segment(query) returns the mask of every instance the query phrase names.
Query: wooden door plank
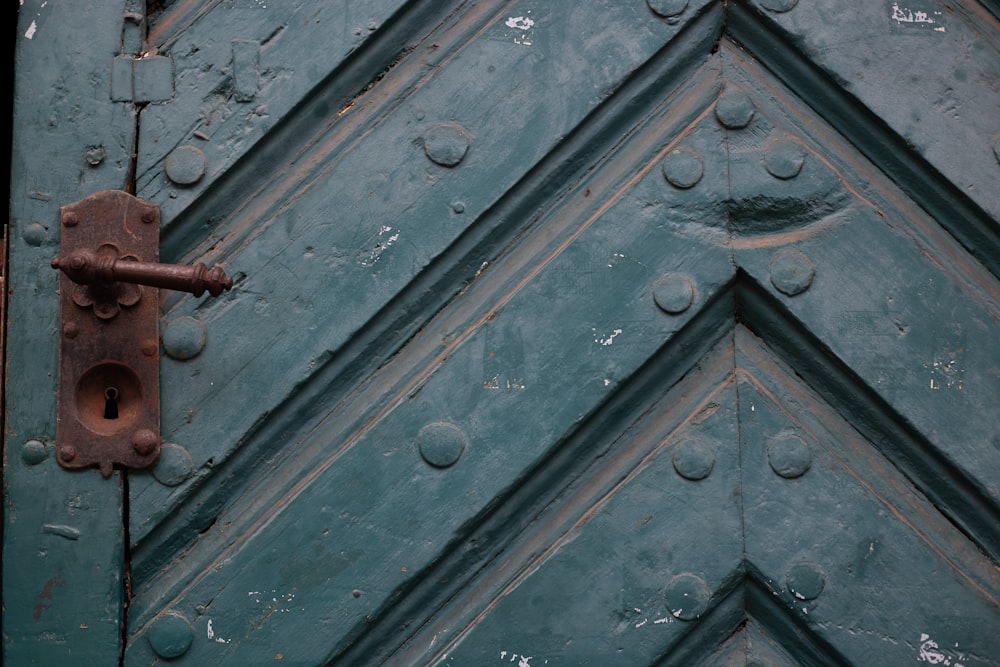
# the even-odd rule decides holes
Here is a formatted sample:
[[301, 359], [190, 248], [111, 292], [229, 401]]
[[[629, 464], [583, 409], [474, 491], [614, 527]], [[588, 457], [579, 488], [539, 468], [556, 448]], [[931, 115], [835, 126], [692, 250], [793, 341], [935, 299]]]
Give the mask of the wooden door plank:
[[116, 0], [79, 4], [26, 0], [20, 7], [17, 38], [11, 202], [6, 433], [4, 443], [3, 621], [5, 665], [117, 665], [123, 620], [123, 552], [122, 481], [118, 472], [106, 480], [95, 470], [67, 473], [55, 461], [57, 356], [59, 329], [57, 276], [48, 263], [59, 251], [59, 207], [105, 188], [125, 188], [129, 179], [135, 124], [133, 105], [110, 101], [112, 59], [122, 50], [123, 2]]

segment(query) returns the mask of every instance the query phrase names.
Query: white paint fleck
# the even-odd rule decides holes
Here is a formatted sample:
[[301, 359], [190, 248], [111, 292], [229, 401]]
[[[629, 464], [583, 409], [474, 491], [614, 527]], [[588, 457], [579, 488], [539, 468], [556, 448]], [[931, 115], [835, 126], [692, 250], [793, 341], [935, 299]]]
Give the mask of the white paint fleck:
[[221, 637], [217, 637], [215, 633], [213, 628], [213, 624], [211, 619], [209, 619], [207, 625], [207, 636], [208, 640], [223, 644], [227, 644], [231, 642], [231, 640], [224, 639]]
[[[898, 26], [904, 23], [917, 24], [936, 24], [938, 21], [925, 11], [914, 11], [908, 8], [899, 6], [898, 2], [893, 2], [891, 9], [891, 19], [896, 21]], [[933, 15], [940, 16], [941, 11], [935, 11]]]
[[[610, 346], [614, 343], [614, 339], [618, 336], [622, 334], [623, 330], [619, 328], [617, 328], [607, 337], [598, 334], [593, 341], [603, 346]], [[592, 328], [592, 332], [596, 334], [597, 332], [596, 328]]]
[[29, 26], [25, 33], [25, 37], [30, 40], [35, 34], [37, 30], [37, 26], [36, 21], [33, 20]]
[[[943, 664], [947, 667], [963, 667], [962, 663], [957, 662], [957, 659], [953, 664], [953, 656], [946, 653], [939, 647], [938, 643], [934, 640], [926, 633], [920, 633], [920, 645], [918, 648], [918, 662], [927, 662], [931, 664]], [[964, 659], [964, 654], [958, 653], [958, 659]], [[957, 642], [954, 648], [958, 648]]]
[[633, 627], [638, 628], [642, 627], [648, 623], [648, 619], [644, 619], [640, 622], [638, 623]]
[[675, 622], [674, 621], [674, 619], [668, 616], [659, 619], [655, 619], [654, 622], [655, 626], [656, 625]]
[[604, 386], [608, 386], [611, 384], [611, 380], [609, 379], [604, 379]]
[[510, 17], [506, 19], [505, 24], [508, 27], [524, 31], [530, 30], [533, 27], [535, 22], [531, 18], [522, 16]]
[[500, 659], [505, 659], [506, 655], [507, 655], [507, 651], [504, 650], [500, 652]]
[[522, 656], [521, 660], [518, 663], [518, 667], [530, 667], [530, 661], [534, 657], [528, 657]]

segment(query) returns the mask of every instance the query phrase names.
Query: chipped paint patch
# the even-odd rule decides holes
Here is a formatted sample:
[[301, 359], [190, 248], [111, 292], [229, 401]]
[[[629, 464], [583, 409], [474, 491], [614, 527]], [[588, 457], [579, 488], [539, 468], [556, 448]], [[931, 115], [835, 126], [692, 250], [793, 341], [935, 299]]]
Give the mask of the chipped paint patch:
[[596, 328], [592, 328], [592, 333], [595, 335], [594, 342], [606, 347], [613, 345], [616, 337], [620, 336], [624, 331], [620, 328], [614, 329], [611, 334], [606, 336], [602, 334], [598, 334]]
[[33, 38], [37, 30], [37, 23], [33, 20], [26, 31], [24, 36], [29, 40]]
[[361, 266], [370, 267], [379, 261], [385, 251], [389, 249], [400, 237], [400, 232], [387, 236], [394, 229], [390, 226], [382, 225], [379, 229], [376, 242], [366, 256], [361, 262]]
[[526, 46], [532, 46], [531, 30], [535, 25], [535, 21], [529, 16], [512, 16], [506, 18], [504, 25], [511, 30], [510, 36], [515, 44]]
[[929, 28], [936, 32], [945, 33], [946, 29], [942, 24], [944, 13], [935, 9], [923, 9], [900, 5], [898, 0], [894, 0], [889, 7], [889, 18], [896, 26], [919, 27]]
[[207, 638], [209, 641], [213, 641], [217, 643], [226, 644], [230, 643], [232, 639], [225, 639], [221, 637], [217, 637], [213, 627], [213, 623], [211, 619], [208, 619], [207, 626]]
[[950, 651], [942, 650], [938, 643], [926, 633], [921, 633], [917, 661], [932, 664], [940, 664], [946, 667], [965, 667], [959, 660], [964, 660], [965, 656], [961, 653], [956, 654]]

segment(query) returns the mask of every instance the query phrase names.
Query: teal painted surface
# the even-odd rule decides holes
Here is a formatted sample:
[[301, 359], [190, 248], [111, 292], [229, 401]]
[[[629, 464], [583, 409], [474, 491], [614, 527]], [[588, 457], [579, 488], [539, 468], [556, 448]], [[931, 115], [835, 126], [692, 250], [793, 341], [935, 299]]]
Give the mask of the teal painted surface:
[[[124, 664], [589, 665], [999, 663], [1000, 639], [980, 629], [1000, 623], [1000, 459], [997, 455], [1000, 316], [994, 181], [1000, 172], [989, 140], [997, 134], [992, 73], [1000, 66], [995, 19], [965, 3], [919, 36], [892, 16], [892, 2], [848, 11], [854, 4], [613, 2], [325, 3], [178, 0], [152, 18], [146, 47], [173, 63], [174, 97], [142, 108], [138, 124], [137, 194], [162, 206], [164, 260], [224, 262], [238, 285], [219, 300], [164, 295], [163, 430], [168, 456], [155, 471], [128, 473], [132, 584]], [[109, 531], [122, 529], [116, 509], [101, 514]], [[45, 447], [30, 445], [22, 460], [35, 461]]]
[[122, 631], [124, 540], [120, 475], [104, 480], [100, 474], [72, 474], [59, 467], [55, 458], [58, 339], [58, 277], [48, 264], [59, 251], [59, 207], [102, 189], [126, 186], [135, 126], [133, 106], [110, 101], [111, 61], [120, 50], [122, 34], [122, 1], [87, 3], [87, 31], [81, 31], [81, 5], [28, 0], [20, 6], [17, 42], [9, 243], [6, 392], [6, 431], [4, 435], [3, 630], [3, 665], [117, 665]]

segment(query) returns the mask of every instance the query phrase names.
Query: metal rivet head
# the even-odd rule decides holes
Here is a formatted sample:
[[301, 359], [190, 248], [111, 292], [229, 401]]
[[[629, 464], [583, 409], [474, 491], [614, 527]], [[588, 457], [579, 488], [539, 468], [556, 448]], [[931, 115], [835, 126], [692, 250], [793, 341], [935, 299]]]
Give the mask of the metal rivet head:
[[800, 563], [791, 566], [787, 572], [785, 578], [786, 586], [790, 593], [800, 600], [812, 600], [818, 597], [824, 589], [826, 581], [825, 574], [819, 566], [813, 563]]
[[790, 248], [779, 250], [772, 258], [770, 264], [771, 281], [775, 288], [789, 296], [794, 296], [803, 292], [810, 287], [816, 272], [813, 264], [805, 254], [798, 250]]
[[22, 238], [29, 246], [38, 247], [44, 244], [48, 238], [48, 230], [41, 224], [36, 221], [26, 226], [22, 234]]
[[140, 218], [142, 222], [148, 224], [153, 223], [156, 219], [156, 212], [154, 208], [150, 207], [144, 210], [141, 214]]
[[687, 189], [692, 187], [700, 181], [704, 172], [703, 162], [699, 154], [690, 148], [680, 147], [669, 152], [665, 157], [661, 166], [663, 175], [670, 184], [679, 189]]
[[471, 142], [470, 134], [461, 126], [453, 123], [441, 123], [430, 128], [425, 134], [423, 138], [425, 152], [429, 159], [437, 164], [448, 167], [456, 166], [464, 159]]
[[770, 11], [777, 13], [787, 12], [796, 6], [798, 0], [760, 0], [761, 6]]
[[89, 148], [86, 152], [84, 157], [87, 164], [93, 167], [99, 166], [103, 162], [106, 157], [106, 152], [102, 146], [95, 146]]
[[688, 6], [688, 0], [647, 0], [647, 4], [653, 12], [667, 19], [667, 23], [676, 23], [681, 15]]
[[807, 155], [806, 148], [797, 142], [789, 139], [780, 139], [771, 143], [767, 148], [764, 155], [765, 166], [768, 172], [777, 179], [787, 180], [796, 177], [802, 170]]
[[151, 454], [159, 443], [159, 438], [151, 429], [140, 429], [133, 434], [132, 443], [134, 449], [139, 455], [146, 456]]
[[692, 279], [688, 275], [677, 273], [668, 273], [658, 280], [653, 289], [654, 300], [658, 307], [670, 314], [679, 314], [688, 309], [693, 302], [695, 293]]
[[775, 473], [782, 477], [790, 479], [796, 478], [805, 474], [811, 466], [812, 456], [810, 447], [803, 439], [793, 434], [787, 434], [772, 439], [768, 445], [768, 460]]
[[187, 449], [180, 445], [171, 443], [161, 445], [159, 458], [152, 472], [155, 479], [165, 486], [177, 486], [189, 478], [193, 471], [193, 460]]
[[452, 204], [452, 211], [457, 214], [462, 214], [465, 210], [465, 205], [462, 201], [457, 201]]
[[157, 355], [158, 349], [158, 343], [154, 340], [147, 340], [142, 343], [141, 347], [141, 351], [143, 355], [149, 357], [153, 357]]
[[162, 658], [175, 658], [185, 653], [191, 646], [193, 639], [193, 631], [187, 619], [180, 613], [171, 611], [155, 619], [152, 623], [147, 634], [147, 639], [154, 652]]
[[48, 452], [43, 442], [33, 439], [25, 442], [21, 449], [21, 457], [24, 462], [29, 465], [37, 465], [48, 459]]
[[69, 444], [60, 445], [58, 452], [61, 460], [68, 463], [74, 460], [77, 455], [77, 451], [75, 447]]
[[717, 102], [715, 112], [717, 118], [722, 125], [730, 129], [739, 129], [747, 126], [755, 115], [755, 108], [751, 100], [745, 93], [737, 91], [724, 94]]
[[714, 451], [708, 443], [698, 437], [682, 441], [675, 449], [672, 456], [673, 465], [677, 473], [686, 479], [694, 481], [701, 480], [709, 476], [714, 466]]
[[62, 222], [64, 226], [71, 227], [76, 226], [79, 222], [79, 218], [77, 214], [73, 212], [65, 212], [62, 217]]
[[450, 467], [458, 461], [465, 449], [467, 442], [465, 434], [455, 425], [445, 422], [438, 422], [426, 425], [418, 435], [418, 447], [421, 455], [428, 464], [440, 468]]
[[164, 167], [166, 174], [171, 181], [179, 185], [191, 185], [197, 182], [204, 176], [207, 164], [206, 156], [199, 148], [189, 145], [183, 145], [174, 149], [166, 159]]
[[711, 599], [711, 590], [703, 579], [693, 574], [685, 573], [674, 577], [668, 585], [666, 593], [666, 600], [669, 611], [677, 619], [688, 621], [696, 619], [702, 615], [707, 609]]
[[189, 316], [184, 316], [175, 319], [168, 323], [164, 330], [162, 337], [165, 352], [172, 358], [178, 360], [188, 360], [198, 355], [205, 348], [207, 337], [206, 327], [201, 321]]
[[71, 339], [75, 339], [79, 334], [79, 326], [75, 323], [69, 322], [64, 324], [62, 328], [63, 334], [66, 338]]

